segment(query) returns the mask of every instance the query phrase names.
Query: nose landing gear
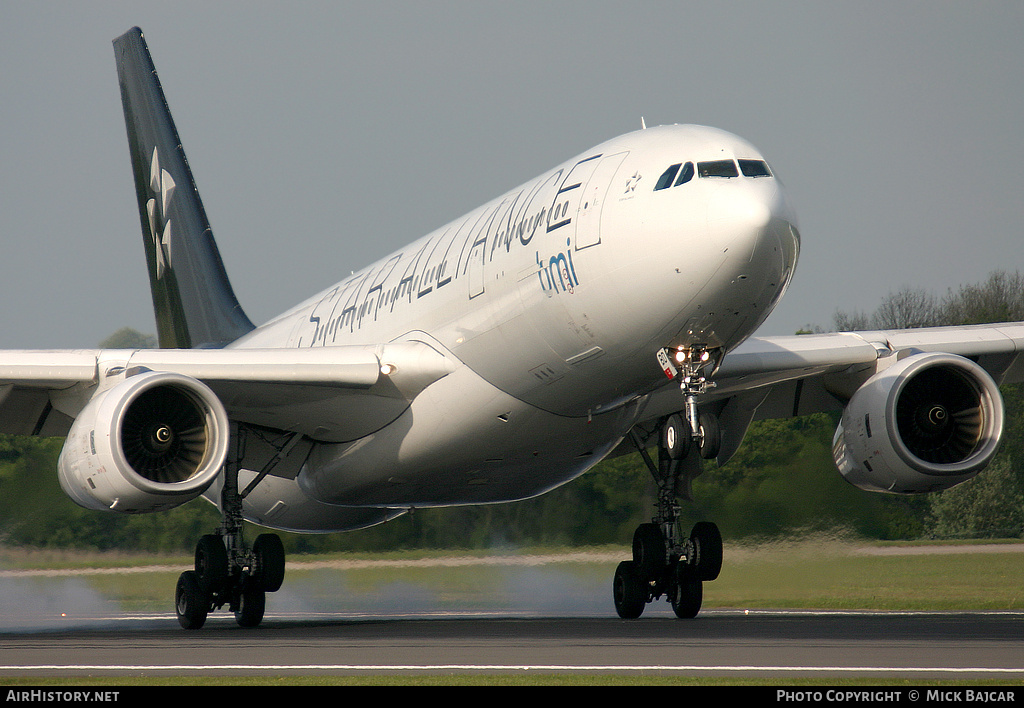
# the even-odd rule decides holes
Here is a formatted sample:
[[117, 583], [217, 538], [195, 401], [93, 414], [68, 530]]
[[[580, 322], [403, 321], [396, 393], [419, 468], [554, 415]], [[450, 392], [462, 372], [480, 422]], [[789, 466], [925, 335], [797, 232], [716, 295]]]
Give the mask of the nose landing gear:
[[[636, 429], [629, 434], [658, 485], [657, 514], [651, 522], [640, 525], [634, 534], [632, 559], [619, 563], [613, 581], [613, 597], [617, 613], [623, 619], [638, 619], [647, 603], [666, 596], [678, 618], [693, 618], [698, 614], [703, 601], [703, 582], [717, 579], [721, 569], [723, 556], [721, 533], [713, 522], [696, 523], [686, 538], [680, 532], [678, 498], [692, 499], [691, 480], [701, 473], [701, 460], [717, 457], [721, 436], [716, 417], [698, 413], [697, 398], [711, 385], [701, 373], [711, 358], [703, 347], [679, 351], [676, 361], [681, 365], [679, 374], [686, 407], [684, 411], [668, 416], [657, 429], [658, 463], [652, 461]], [[658, 362], [663, 363], [667, 357], [660, 352]]]

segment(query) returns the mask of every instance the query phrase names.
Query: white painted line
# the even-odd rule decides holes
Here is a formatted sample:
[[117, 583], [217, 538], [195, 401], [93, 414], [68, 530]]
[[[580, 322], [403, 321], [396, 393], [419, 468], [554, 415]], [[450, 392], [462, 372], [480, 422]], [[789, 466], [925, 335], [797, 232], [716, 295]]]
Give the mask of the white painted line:
[[37, 665], [0, 665], [0, 671], [166, 671], [214, 672], [221, 671], [332, 671], [396, 671], [400, 672], [419, 671], [542, 671], [565, 672], [645, 672], [659, 671], [690, 672], [712, 671], [719, 672], [841, 673], [936, 674], [969, 674], [1024, 675], [1024, 668], [974, 667], [884, 667], [862, 666], [768, 666], [746, 665], [734, 666], [712, 665], [527, 665], [462, 664], [384, 665], [308, 664], [282, 665], [230, 664], [208, 665], [79, 665], [41, 664]]

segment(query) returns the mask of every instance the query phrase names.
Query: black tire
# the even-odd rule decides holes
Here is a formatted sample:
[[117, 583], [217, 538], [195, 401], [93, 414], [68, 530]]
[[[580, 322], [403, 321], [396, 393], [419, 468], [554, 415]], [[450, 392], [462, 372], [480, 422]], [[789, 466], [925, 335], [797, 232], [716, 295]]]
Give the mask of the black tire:
[[689, 453], [692, 438], [692, 434], [689, 424], [681, 414], [673, 414], [667, 418], [662, 428], [661, 441], [662, 447], [670, 459], [680, 460], [686, 457]]
[[249, 628], [257, 627], [262, 621], [265, 611], [265, 593], [261, 590], [247, 590], [242, 592], [239, 601], [239, 605], [234, 614], [236, 622], [240, 627]]
[[700, 454], [703, 459], [709, 460], [717, 457], [721, 448], [721, 434], [719, 422], [715, 416], [709, 415], [700, 415], [701, 436], [700, 447]]
[[692, 529], [690, 538], [696, 552], [696, 558], [693, 564], [697, 580], [710, 581], [714, 580], [719, 576], [723, 561], [723, 550], [721, 534], [716, 524], [709, 522], [698, 522]]
[[200, 586], [207, 595], [214, 595], [222, 593], [226, 587], [229, 575], [227, 551], [221, 536], [214, 534], [209, 534], [202, 537], [197, 544], [195, 555], [195, 572]]
[[179, 577], [176, 588], [175, 601], [176, 614], [181, 627], [185, 629], [200, 629], [204, 624], [207, 618], [209, 610], [209, 600], [207, 595], [202, 591], [195, 571], [185, 571]]
[[632, 561], [623, 561], [617, 567], [613, 581], [613, 599], [617, 613], [621, 619], [638, 619], [642, 614], [647, 602], [647, 586], [643, 581]]
[[664, 537], [660, 527], [653, 522], [639, 525], [634, 534], [632, 548], [634, 565], [641, 578], [645, 581], [653, 581], [660, 577], [664, 569], [666, 560], [666, 553]]
[[256, 539], [253, 546], [253, 551], [255, 558], [255, 565], [254, 580], [258, 588], [265, 592], [275, 592], [280, 589], [283, 582], [285, 571], [285, 552], [280, 537], [275, 534], [261, 534]]
[[702, 606], [702, 582], [691, 573], [684, 564], [680, 564], [677, 568], [676, 576], [671, 589], [671, 605], [676, 616], [681, 619], [691, 619], [697, 616]]

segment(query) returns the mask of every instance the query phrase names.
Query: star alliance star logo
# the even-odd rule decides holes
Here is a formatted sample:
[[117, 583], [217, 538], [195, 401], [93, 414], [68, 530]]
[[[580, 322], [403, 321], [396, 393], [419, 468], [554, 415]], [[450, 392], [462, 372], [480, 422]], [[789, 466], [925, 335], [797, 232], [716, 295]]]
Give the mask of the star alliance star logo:
[[167, 218], [167, 212], [175, 187], [175, 182], [169, 172], [160, 168], [158, 150], [154, 147], [151, 164], [150, 181], [150, 189], [154, 196], [147, 201], [147, 210], [150, 229], [154, 242], [156, 256], [157, 278], [162, 278], [165, 270], [171, 268], [171, 222]]

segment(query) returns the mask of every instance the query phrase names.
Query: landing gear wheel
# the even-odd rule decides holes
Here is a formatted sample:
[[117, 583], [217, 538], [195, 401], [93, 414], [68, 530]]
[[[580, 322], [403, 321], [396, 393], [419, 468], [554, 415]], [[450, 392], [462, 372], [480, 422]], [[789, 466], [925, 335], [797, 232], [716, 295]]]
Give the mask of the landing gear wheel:
[[615, 572], [613, 583], [613, 598], [617, 613], [621, 619], [635, 619], [641, 617], [647, 601], [647, 587], [640, 575], [633, 561], [621, 561]]
[[285, 551], [279, 536], [275, 534], [261, 534], [255, 540], [253, 547], [255, 566], [253, 579], [257, 587], [265, 592], [275, 592], [280, 589], [283, 582], [285, 571]]
[[688, 455], [691, 443], [692, 432], [687, 421], [680, 414], [673, 414], [665, 421], [662, 432], [662, 447], [671, 460], [681, 460]]
[[659, 526], [653, 522], [639, 525], [634, 534], [632, 547], [634, 567], [643, 581], [651, 581], [657, 579], [661, 574], [665, 565], [666, 551], [664, 536]]
[[240, 627], [249, 628], [257, 627], [262, 621], [265, 611], [265, 593], [261, 590], [245, 590], [240, 595], [237, 608], [234, 612], [236, 622]]
[[195, 571], [185, 571], [179, 577], [176, 588], [175, 601], [176, 613], [180, 626], [185, 629], [200, 629], [204, 624], [208, 616], [210, 602], [207, 595], [202, 591]]
[[699, 451], [702, 458], [708, 460], [716, 458], [720, 450], [721, 444], [721, 432], [718, 420], [716, 416], [703, 414], [699, 416], [700, 434], [700, 442]]
[[711, 522], [698, 522], [692, 529], [690, 539], [694, 548], [695, 558], [692, 565], [697, 579], [705, 581], [715, 580], [720, 573], [723, 561], [722, 537], [717, 525]]
[[686, 565], [680, 563], [676, 568], [676, 576], [671, 589], [671, 605], [676, 616], [681, 619], [691, 619], [697, 616], [701, 608], [702, 602], [702, 582], [693, 575]]
[[214, 595], [223, 592], [228, 580], [229, 573], [227, 552], [222, 538], [215, 534], [209, 534], [202, 537], [197, 545], [195, 555], [195, 572], [200, 586], [207, 595]]

